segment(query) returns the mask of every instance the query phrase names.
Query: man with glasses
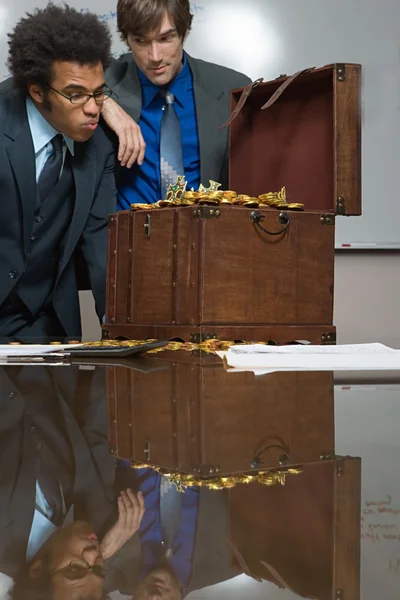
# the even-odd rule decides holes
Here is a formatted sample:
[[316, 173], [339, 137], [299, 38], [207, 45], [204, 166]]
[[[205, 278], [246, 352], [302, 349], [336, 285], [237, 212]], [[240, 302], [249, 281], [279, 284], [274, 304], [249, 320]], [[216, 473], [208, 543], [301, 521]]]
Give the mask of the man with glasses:
[[107, 221], [116, 206], [114, 171], [115, 156], [112, 135], [99, 121], [103, 105], [113, 92], [105, 85], [104, 71], [111, 62], [111, 40], [109, 30], [95, 15], [49, 4], [45, 9], [37, 11], [20, 20], [9, 37], [9, 67], [12, 77], [0, 84], [0, 183], [2, 212], [0, 220], [0, 339], [28, 342], [38, 342], [67, 338], [80, 339], [81, 329], [75, 258], [78, 252], [83, 255], [99, 318], [105, 314], [105, 297]]

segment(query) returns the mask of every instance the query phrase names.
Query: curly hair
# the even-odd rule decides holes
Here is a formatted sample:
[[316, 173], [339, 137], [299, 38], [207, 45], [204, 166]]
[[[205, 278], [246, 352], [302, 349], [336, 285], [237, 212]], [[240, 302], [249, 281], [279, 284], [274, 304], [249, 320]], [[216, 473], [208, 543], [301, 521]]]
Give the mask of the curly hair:
[[74, 62], [82, 65], [95, 65], [101, 62], [105, 70], [111, 62], [111, 34], [106, 24], [101, 21], [97, 16], [89, 12], [81, 12], [67, 5], [63, 7], [57, 6], [50, 2], [45, 9], [37, 9], [33, 14], [29, 13], [17, 23], [12, 33], [8, 34], [9, 40], [9, 47], [8, 66], [14, 80], [14, 85], [26, 95], [28, 84], [37, 84], [47, 88], [51, 83], [53, 62], [58, 61]]

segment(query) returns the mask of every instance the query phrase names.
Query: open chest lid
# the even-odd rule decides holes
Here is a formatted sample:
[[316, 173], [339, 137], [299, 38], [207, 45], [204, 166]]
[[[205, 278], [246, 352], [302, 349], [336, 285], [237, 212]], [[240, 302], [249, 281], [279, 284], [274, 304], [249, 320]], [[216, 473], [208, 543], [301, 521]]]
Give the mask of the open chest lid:
[[270, 192], [276, 192], [285, 186], [288, 203], [303, 203], [306, 210], [319, 210], [346, 215], [361, 215], [361, 66], [356, 64], [333, 64], [316, 69], [307, 69], [289, 77], [285, 76], [265, 83], [260, 79], [246, 87], [231, 91], [231, 116], [223, 126], [230, 126], [229, 168], [230, 172], [229, 187], [239, 193], [255, 196]]

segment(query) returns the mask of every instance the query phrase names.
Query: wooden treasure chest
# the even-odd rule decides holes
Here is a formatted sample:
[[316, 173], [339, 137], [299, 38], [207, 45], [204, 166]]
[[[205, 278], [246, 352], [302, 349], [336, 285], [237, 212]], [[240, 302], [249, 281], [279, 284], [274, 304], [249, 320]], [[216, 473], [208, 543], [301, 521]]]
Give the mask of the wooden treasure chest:
[[178, 472], [206, 478], [254, 471], [275, 469], [324, 460], [334, 453], [334, 435], [333, 374], [329, 372], [278, 372], [259, 377], [249, 372], [231, 373], [225, 370], [220, 359], [213, 355], [193, 356], [188, 351], [163, 352], [144, 362], [132, 361], [130, 368], [119, 366], [106, 366], [107, 393], [109, 424], [109, 438], [111, 453], [119, 458], [130, 460], [133, 465], [144, 463], [163, 468], [170, 472]]
[[337, 457], [324, 463], [306, 465], [300, 475], [286, 478], [284, 486], [277, 485], [269, 487], [253, 484], [237, 486], [229, 492], [230, 516], [230, 537], [233, 567], [240, 567], [243, 572], [259, 581], [268, 581], [292, 593], [293, 597], [312, 598], [320, 600], [360, 600], [361, 471], [361, 459], [354, 457]]
[[212, 183], [200, 193], [183, 193], [172, 201], [119, 212], [110, 216], [105, 337], [139, 339], [156, 338], [195, 341], [211, 338], [230, 340], [289, 342], [300, 339], [318, 343], [335, 343], [333, 320], [335, 216], [361, 214], [361, 158], [360, 97], [361, 69], [360, 65], [336, 64], [263, 83], [258, 81], [231, 94], [231, 117], [225, 125], [230, 127], [230, 190], [224, 194]]

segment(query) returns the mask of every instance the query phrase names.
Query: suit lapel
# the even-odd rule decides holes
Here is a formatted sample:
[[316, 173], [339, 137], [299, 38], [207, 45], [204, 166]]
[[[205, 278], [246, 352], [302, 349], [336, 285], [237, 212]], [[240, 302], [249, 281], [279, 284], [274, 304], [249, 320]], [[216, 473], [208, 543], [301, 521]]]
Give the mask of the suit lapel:
[[6, 138], [6, 150], [17, 184], [22, 204], [24, 249], [26, 255], [28, 249], [35, 208], [36, 194], [36, 174], [34, 148], [25, 106], [25, 99], [17, 92], [10, 94], [10, 105], [8, 115], [4, 129], [4, 134]]
[[228, 115], [229, 105], [224, 91], [215, 80], [209, 77], [208, 71], [203, 67], [203, 63], [187, 55], [188, 60], [193, 76], [194, 91], [200, 150], [201, 182], [207, 187], [209, 178], [216, 180], [220, 177], [225, 152], [227, 131], [219, 129]]
[[112, 86], [112, 90], [118, 97], [118, 102], [123, 109], [137, 122], [139, 121], [142, 107], [142, 93], [136, 65], [132, 60], [129, 64], [125, 75], [120, 82]]
[[59, 276], [63, 269], [68, 262], [78, 242], [84, 228], [90, 209], [91, 204], [94, 197], [96, 176], [96, 159], [94, 146], [89, 142], [87, 143], [75, 143], [75, 155], [71, 160], [75, 189], [75, 198], [73, 214], [71, 223], [68, 229], [59, 270]]

